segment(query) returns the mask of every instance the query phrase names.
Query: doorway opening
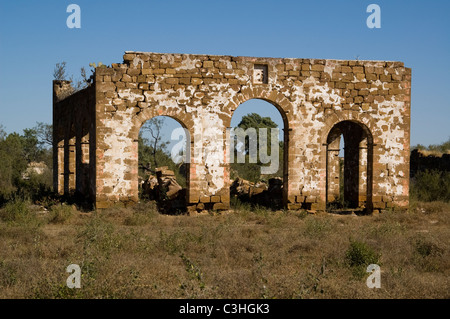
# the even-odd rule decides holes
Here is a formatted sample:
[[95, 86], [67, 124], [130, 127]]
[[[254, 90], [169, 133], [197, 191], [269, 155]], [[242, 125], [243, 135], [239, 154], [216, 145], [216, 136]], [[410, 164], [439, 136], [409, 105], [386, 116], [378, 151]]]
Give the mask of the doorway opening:
[[353, 121], [342, 121], [333, 126], [328, 135], [327, 140], [327, 146], [326, 171], [327, 173], [326, 188], [327, 210], [338, 212], [353, 211], [372, 212], [372, 189], [373, 143], [372, 136], [369, 130], [364, 124]]
[[175, 214], [186, 212], [186, 201], [187, 187], [189, 183], [189, 165], [186, 159], [186, 150], [188, 145], [187, 136], [185, 129], [179, 121], [167, 116], [156, 116], [146, 121], [142, 126], [139, 133], [138, 144], [138, 173], [139, 197], [140, 201], [155, 201], [159, 210], [164, 213]]
[[262, 99], [252, 99], [240, 105], [234, 112], [231, 120], [230, 135], [230, 177], [231, 181], [230, 192], [231, 206], [244, 202], [254, 205], [259, 205], [274, 209], [284, 208], [287, 189], [287, 121], [277, 106]]

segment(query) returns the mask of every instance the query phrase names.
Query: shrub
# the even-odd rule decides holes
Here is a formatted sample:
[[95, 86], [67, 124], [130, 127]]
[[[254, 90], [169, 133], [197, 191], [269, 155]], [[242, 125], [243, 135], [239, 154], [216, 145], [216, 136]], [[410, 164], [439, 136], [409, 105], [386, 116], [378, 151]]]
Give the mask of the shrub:
[[158, 216], [158, 209], [155, 201], [142, 201], [130, 208], [126, 208], [129, 214], [124, 220], [124, 225], [131, 226], [141, 226], [149, 224], [153, 220]]
[[421, 201], [431, 202], [432, 201], [443, 201], [450, 202], [450, 172], [443, 172], [436, 170], [426, 170], [424, 171], [419, 171], [414, 178], [411, 179], [411, 188], [410, 193], [412, 198]]
[[427, 241], [422, 238], [420, 238], [416, 240], [414, 244], [416, 253], [423, 258], [430, 256], [434, 257], [435, 256], [441, 256], [442, 254], [442, 249], [441, 249], [435, 244], [431, 242]]
[[430, 202], [413, 202], [411, 206], [409, 207], [414, 208], [418, 211], [425, 214], [442, 213], [447, 212], [445, 211], [450, 211], [450, 203], [446, 203], [441, 201], [434, 201]]
[[424, 238], [420, 237], [413, 242], [414, 250], [414, 264], [422, 270], [427, 272], [434, 271], [441, 271], [446, 266], [443, 256], [444, 250], [436, 244]]
[[14, 199], [6, 204], [4, 208], [0, 214], [0, 218], [4, 221], [9, 223], [26, 224], [36, 219], [35, 214], [31, 212], [29, 206], [29, 202], [21, 199]]
[[352, 270], [354, 275], [359, 278], [361, 278], [365, 276], [367, 266], [371, 264], [379, 264], [381, 254], [376, 253], [373, 249], [363, 242], [350, 240], [350, 246], [346, 252], [345, 258], [347, 263]]

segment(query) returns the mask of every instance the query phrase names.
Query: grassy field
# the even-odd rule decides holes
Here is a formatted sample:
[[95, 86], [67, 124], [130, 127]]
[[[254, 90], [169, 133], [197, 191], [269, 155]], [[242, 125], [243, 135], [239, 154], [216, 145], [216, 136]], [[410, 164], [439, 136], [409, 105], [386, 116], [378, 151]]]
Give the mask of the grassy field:
[[[81, 212], [70, 206], [58, 205], [43, 213], [39, 208], [20, 201], [8, 204], [0, 210], [0, 298], [449, 298], [450, 260], [449, 256], [450, 230], [450, 204], [440, 202], [414, 203], [408, 212], [388, 212], [371, 216], [337, 215], [324, 213], [310, 215], [305, 212], [275, 211], [238, 204], [234, 211], [194, 216], [169, 216], [159, 214], [151, 203], [143, 203], [131, 208], [114, 208], [101, 212]], [[366, 268], [371, 262], [381, 266], [381, 289], [369, 289], [366, 285]], [[81, 265], [81, 289], [69, 289], [66, 285], [68, 274], [65, 268], [71, 264]]]

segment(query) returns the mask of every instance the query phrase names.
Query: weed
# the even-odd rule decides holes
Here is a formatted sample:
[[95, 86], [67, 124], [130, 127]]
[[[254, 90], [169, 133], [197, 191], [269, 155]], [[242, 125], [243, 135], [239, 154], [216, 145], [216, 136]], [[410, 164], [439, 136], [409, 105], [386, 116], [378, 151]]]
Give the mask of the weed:
[[157, 215], [157, 208], [152, 205], [139, 204], [137, 205], [138, 206], [133, 208], [133, 215], [129, 216], [124, 220], [124, 224], [128, 226], [142, 226], [150, 223]]
[[182, 237], [182, 236], [179, 232], [175, 232], [171, 234], [168, 234], [163, 231], [160, 231], [160, 242], [162, 246], [170, 255], [173, 255], [180, 252], [184, 250], [185, 246], [185, 242]]
[[5, 287], [13, 286], [17, 281], [17, 270], [10, 264], [3, 261], [0, 261], [0, 287], [6, 288]]
[[425, 258], [429, 256], [438, 256], [442, 255], [442, 250], [436, 245], [435, 244], [425, 240], [422, 238], [420, 238], [415, 241], [414, 247], [415, 245], [415, 251], [423, 258]]
[[205, 288], [205, 284], [202, 277], [203, 277], [199, 267], [193, 263], [190, 259], [183, 254], [181, 254], [180, 257], [185, 267], [186, 272], [194, 279], [198, 281], [200, 290]]
[[369, 231], [372, 235], [380, 237], [385, 236], [394, 236], [400, 234], [402, 234], [406, 229], [405, 225], [404, 225], [397, 221], [384, 221], [384, 223], [377, 225], [374, 228], [373, 225]]
[[325, 220], [319, 219], [313, 216], [311, 217], [306, 219], [305, 222], [305, 232], [308, 236], [313, 237], [320, 237], [327, 233], [327, 232], [331, 230], [332, 226], [329, 220]]
[[131, 226], [141, 226], [145, 225], [149, 223], [151, 219], [147, 216], [143, 214], [136, 214], [136, 213], [128, 217], [124, 220], [124, 225]]
[[83, 245], [85, 251], [90, 250], [94, 252], [97, 252], [109, 258], [109, 257], [113, 250], [119, 250], [123, 244], [123, 239], [118, 232], [116, 232], [114, 225], [101, 219], [100, 217], [95, 217], [78, 233], [78, 241], [81, 241]]
[[[410, 205], [410, 209], [414, 209], [420, 213], [427, 214], [439, 213], [443, 213], [447, 211], [450, 207], [450, 203], [447, 203], [439, 201], [433, 201], [431, 202], [414, 202], [410, 204]], [[411, 207], [413, 205], [415, 207]]]
[[230, 199], [230, 207], [235, 210], [241, 212], [247, 212], [251, 211], [252, 208], [250, 203], [248, 202], [242, 201], [236, 196], [232, 196]]
[[74, 209], [70, 206], [63, 204], [59, 205], [56, 205], [52, 206], [50, 212], [49, 223], [58, 224], [63, 224], [67, 222], [73, 215], [74, 213]]
[[296, 214], [294, 215], [296, 216], [300, 219], [305, 219], [308, 215], [307, 211], [305, 210], [301, 210]]

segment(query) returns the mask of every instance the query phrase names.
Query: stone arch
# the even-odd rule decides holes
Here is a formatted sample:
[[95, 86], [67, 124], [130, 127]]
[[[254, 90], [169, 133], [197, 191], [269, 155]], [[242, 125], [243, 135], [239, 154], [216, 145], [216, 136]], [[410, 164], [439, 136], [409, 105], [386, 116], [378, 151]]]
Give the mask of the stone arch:
[[[283, 121], [283, 139], [284, 143], [283, 162], [283, 196], [282, 194], [283, 205], [286, 206], [289, 192], [289, 168], [291, 167], [291, 163], [289, 163], [289, 143], [290, 121], [289, 114], [292, 114], [292, 105], [285, 95], [275, 90], [268, 90], [261, 88], [245, 88], [233, 98], [233, 100], [228, 104], [227, 108], [230, 112], [230, 116], [224, 120], [225, 128], [229, 129], [231, 124], [231, 120], [235, 110], [241, 105], [246, 102], [253, 99], [259, 99], [269, 103], [275, 107], [279, 112]], [[225, 181], [226, 185], [230, 186], [229, 173], [225, 176], [229, 179]], [[228, 154], [229, 147], [227, 140], [224, 148]]]
[[[132, 148], [135, 156], [128, 160], [129, 169], [131, 176], [131, 189], [130, 191], [132, 200], [136, 202], [139, 200], [138, 170], [138, 139], [140, 130], [146, 121], [159, 116], [165, 116], [171, 118], [181, 125], [188, 133], [186, 137], [189, 148], [188, 153], [192, 154], [193, 142], [192, 126], [188, 126], [185, 122], [190, 123], [189, 119], [186, 115], [182, 117], [179, 111], [171, 111], [152, 108], [147, 108], [132, 118], [132, 123], [133, 123], [128, 136], [131, 138], [133, 144]], [[191, 164], [190, 159], [188, 156], [189, 161], [187, 162], [186, 175], [187, 192], [186, 193], [187, 199], [189, 195], [190, 183], [190, 168]]]
[[326, 117], [322, 131], [320, 136], [320, 140], [322, 144], [326, 144], [328, 135], [333, 127], [338, 123], [344, 121], [351, 121], [358, 122], [366, 127], [371, 134], [373, 139], [373, 143], [377, 143], [377, 137], [372, 133], [376, 131], [376, 125], [375, 121], [369, 114], [356, 112], [357, 111], [350, 111], [346, 112], [333, 113]]
[[187, 114], [183, 114], [178, 110], [173, 110], [169, 109], [167, 110], [157, 109], [153, 107], [150, 107], [145, 109], [137, 114], [132, 118], [132, 124], [131, 128], [129, 132], [129, 137], [133, 139], [133, 140], [137, 140], [139, 135], [140, 130], [144, 123], [148, 120], [155, 117], [160, 116], [166, 116], [171, 118], [178, 122], [182, 127], [189, 130], [190, 135], [193, 135], [191, 130], [192, 126], [191, 124], [192, 122], [190, 118]]
[[330, 204], [338, 197], [340, 177], [339, 176], [339, 164], [340, 136], [343, 135], [345, 144], [344, 157], [344, 170], [343, 174], [344, 182], [344, 198], [349, 208], [361, 208], [363, 205], [367, 211], [371, 213], [373, 206], [372, 202], [373, 188], [373, 157], [374, 141], [373, 130], [370, 129], [371, 120], [359, 114], [347, 113], [346, 116], [339, 117], [335, 115], [331, 121], [327, 122], [326, 139], [322, 145], [324, 145], [324, 168], [325, 173], [324, 190], [324, 199], [326, 204]]
[[228, 104], [226, 108], [230, 113], [229, 117], [224, 119], [224, 126], [229, 127], [231, 122], [231, 118], [234, 112], [238, 106], [252, 99], [260, 99], [265, 101], [275, 106], [278, 110], [282, 116], [285, 128], [289, 127], [290, 115], [292, 112], [292, 106], [291, 102], [287, 99], [285, 95], [275, 90], [268, 90], [261, 88], [246, 88], [241, 90], [241, 92], [235, 95], [232, 100]]

